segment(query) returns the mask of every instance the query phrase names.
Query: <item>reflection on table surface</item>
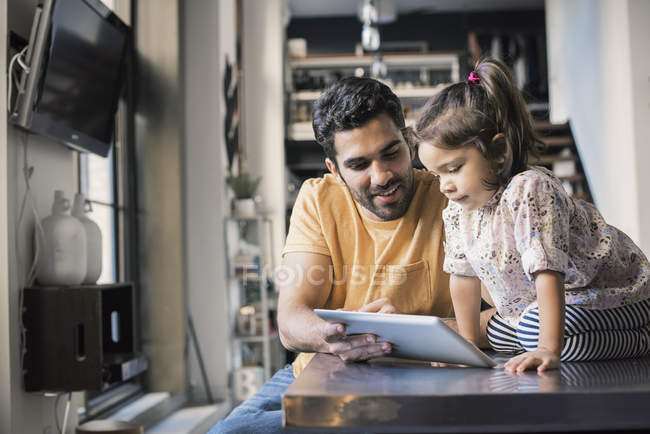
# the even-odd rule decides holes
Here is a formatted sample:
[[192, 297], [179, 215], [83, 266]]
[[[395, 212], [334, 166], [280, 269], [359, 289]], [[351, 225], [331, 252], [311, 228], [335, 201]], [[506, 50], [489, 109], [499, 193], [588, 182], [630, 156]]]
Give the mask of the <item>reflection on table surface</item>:
[[380, 359], [367, 363], [344, 363], [338, 357], [318, 353], [303, 372], [287, 390], [283, 398], [283, 413], [287, 430], [299, 432], [330, 432], [332, 428], [350, 432], [504, 432], [596, 430], [650, 430], [650, 418], [647, 405], [650, 400], [650, 358], [587, 362], [563, 363], [559, 369], [539, 374], [534, 370], [519, 374], [506, 373], [502, 367], [509, 357], [492, 353], [497, 365], [494, 369], [451, 366], [435, 367], [423, 362], [408, 362], [395, 359]]
[[409, 395], [447, 394], [452, 395], [505, 393], [581, 392], [650, 390], [650, 358], [584, 362], [563, 363], [559, 369], [538, 374], [535, 370], [519, 374], [505, 373], [503, 366], [509, 356], [490, 354], [498, 364], [494, 369], [463, 367], [433, 367], [426, 363], [406, 361], [395, 359], [379, 359], [366, 363], [344, 363], [334, 356], [318, 355], [307, 376], [300, 376], [300, 393], [304, 395], [323, 394], [338, 394], [391, 395], [408, 390]]

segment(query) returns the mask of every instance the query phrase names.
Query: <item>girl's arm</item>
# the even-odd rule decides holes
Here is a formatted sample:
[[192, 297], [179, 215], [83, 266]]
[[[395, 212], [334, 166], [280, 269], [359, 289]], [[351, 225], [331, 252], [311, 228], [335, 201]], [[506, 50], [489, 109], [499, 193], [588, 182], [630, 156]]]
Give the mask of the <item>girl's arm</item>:
[[481, 284], [479, 278], [456, 275], [452, 274], [450, 278], [450, 290], [458, 328], [459, 334], [474, 344], [479, 345], [480, 329], [480, 323], [479, 319], [480, 315], [481, 295]]
[[560, 356], [563, 345], [565, 313], [564, 284], [564, 274], [555, 271], [545, 270], [534, 274], [539, 311], [539, 338], [537, 350], [524, 353], [509, 360], [504, 366], [508, 372], [522, 372], [528, 369], [537, 368], [538, 372], [559, 367], [560, 363]]

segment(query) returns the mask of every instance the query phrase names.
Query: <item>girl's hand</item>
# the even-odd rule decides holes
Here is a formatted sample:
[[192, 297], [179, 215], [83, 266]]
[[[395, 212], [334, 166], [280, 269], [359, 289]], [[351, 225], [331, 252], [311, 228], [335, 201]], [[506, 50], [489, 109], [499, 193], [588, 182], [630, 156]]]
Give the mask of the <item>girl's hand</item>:
[[506, 372], [515, 373], [519, 373], [536, 368], [538, 372], [543, 372], [549, 369], [557, 369], [560, 365], [560, 359], [557, 353], [546, 349], [542, 347], [534, 351], [526, 352], [510, 359], [504, 366]]

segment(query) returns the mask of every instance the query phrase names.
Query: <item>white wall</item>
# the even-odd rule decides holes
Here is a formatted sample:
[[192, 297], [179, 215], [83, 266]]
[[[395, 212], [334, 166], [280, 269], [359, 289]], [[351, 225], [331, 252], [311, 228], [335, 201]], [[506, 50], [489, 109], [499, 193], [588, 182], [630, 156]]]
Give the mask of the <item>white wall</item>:
[[650, 177], [645, 167], [648, 157], [648, 101], [650, 97], [648, 75], [650, 52], [645, 45], [649, 39], [650, 3], [644, 0], [546, 0], [546, 19], [548, 48], [551, 119], [554, 123], [570, 120], [596, 204], [607, 221], [626, 232], [646, 253], [650, 253], [650, 227], [645, 223], [650, 215]]
[[640, 243], [645, 253], [650, 255], [650, 230], [647, 226], [650, 222], [650, 171], [647, 167], [650, 163], [650, 49], [647, 45], [650, 41], [650, 2], [646, 0], [630, 0], [629, 5], [630, 39], [630, 48], [632, 64], [631, 73], [631, 85], [634, 96], [633, 105], [633, 111], [634, 139], [636, 147], [636, 169], [638, 190], [636, 201], [639, 209]]
[[[9, 216], [8, 222], [10, 258], [9, 262], [10, 290], [9, 306], [10, 314], [11, 345], [9, 349], [11, 357], [12, 432], [41, 432], [48, 426], [54, 429], [53, 398], [47, 398], [40, 394], [23, 392], [20, 363], [19, 288], [16, 255], [16, 236], [20, 250], [19, 255], [23, 264], [30, 264], [33, 253], [32, 244], [32, 236], [35, 218], [27, 211], [19, 231], [15, 232], [19, 208], [25, 191], [25, 185], [22, 177], [24, 133], [10, 125], [8, 129], [8, 191]], [[75, 191], [73, 152], [62, 145], [39, 136], [30, 135], [27, 140], [29, 165], [34, 167], [34, 173], [30, 181], [32, 193], [41, 219], [50, 214], [55, 190], [63, 190], [67, 199], [72, 199]], [[76, 424], [76, 407], [71, 408], [72, 425]], [[60, 418], [63, 414], [63, 405], [58, 409]]]
[[[40, 433], [47, 429], [54, 430], [53, 398], [47, 398], [40, 394], [27, 393], [23, 391], [20, 363], [20, 339], [18, 303], [19, 290], [16, 254], [16, 237], [20, 248], [20, 258], [23, 264], [28, 264], [32, 256], [32, 231], [34, 219], [30, 213], [26, 214], [20, 230], [16, 232], [18, 212], [25, 188], [22, 176], [23, 150], [27, 143], [29, 164], [35, 168], [31, 181], [32, 191], [39, 214], [43, 217], [50, 213], [54, 190], [61, 188], [71, 200], [75, 191], [73, 167], [73, 152], [64, 146], [44, 138], [31, 135], [25, 140], [24, 133], [7, 123], [4, 116], [0, 128], [0, 164], [0, 176], [4, 190], [0, 195], [0, 229], [7, 235], [0, 237], [0, 267], [8, 267], [7, 273], [0, 270], [0, 319], [0, 355], [0, 382], [3, 390], [0, 399], [2, 406], [2, 418], [0, 425], [1, 432], [22, 433]], [[2, 10], [0, 30], [2, 47], [6, 47], [6, 33], [11, 29], [28, 38], [36, 0], [2, 0], [0, 4]], [[6, 64], [7, 50], [2, 48], [2, 83], [6, 83]], [[4, 84], [0, 93], [2, 101], [2, 112], [7, 113], [4, 104], [6, 97]], [[74, 407], [71, 412], [71, 424], [76, 424], [76, 412]], [[2, 256], [5, 249], [9, 252], [8, 261]], [[8, 291], [3, 290], [3, 285], [7, 285]], [[58, 412], [62, 416], [62, 406]]]
[[[234, 0], [184, 2], [183, 34], [185, 99], [184, 195], [186, 270], [186, 285], [189, 312], [194, 322], [213, 397], [222, 400], [227, 397], [228, 375], [227, 359], [228, 331], [226, 304], [226, 291], [223, 217], [227, 212], [225, 188], [226, 161], [223, 128], [222, 88], [225, 54], [229, 54], [230, 60], [234, 59], [235, 43], [235, 9]], [[194, 398], [201, 399], [206, 395], [194, 347], [190, 348], [189, 381]]]
[[286, 182], [284, 170], [285, 165], [284, 142], [284, 114], [283, 75], [285, 28], [287, 19], [286, 2], [282, 0], [243, 0], [243, 63], [244, 75], [243, 98], [243, 145], [246, 155], [249, 171], [254, 174], [263, 177], [259, 192], [272, 215], [275, 265], [279, 264], [281, 249], [284, 245], [285, 233]]
[[[11, 359], [10, 350], [9, 292], [10, 293], [8, 259], [9, 255], [8, 236], [8, 215], [7, 188], [8, 184], [7, 159], [7, 127], [6, 116], [0, 119], [0, 384], [4, 385], [0, 390], [0, 432], [10, 432], [11, 422]], [[7, 47], [7, 0], [0, 0], [0, 46]], [[7, 71], [6, 55], [0, 55], [0, 82], [7, 83]], [[6, 86], [0, 86], [0, 113], [6, 113]]]

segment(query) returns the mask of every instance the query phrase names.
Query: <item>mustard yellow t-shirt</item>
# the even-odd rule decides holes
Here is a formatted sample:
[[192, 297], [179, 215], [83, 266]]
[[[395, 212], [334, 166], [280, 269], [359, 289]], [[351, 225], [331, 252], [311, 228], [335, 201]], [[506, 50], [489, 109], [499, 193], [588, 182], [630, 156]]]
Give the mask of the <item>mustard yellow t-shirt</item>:
[[[392, 221], [372, 221], [362, 216], [347, 188], [339, 183], [333, 175], [308, 180], [303, 183], [292, 212], [289, 231], [282, 254], [301, 252], [324, 254], [331, 258], [334, 273], [332, 288], [324, 308], [329, 309], [345, 308], [354, 310], [381, 297], [388, 297], [401, 313], [450, 317], [453, 311], [449, 289], [449, 275], [441, 271], [444, 259], [442, 210], [447, 206], [447, 200], [439, 191], [438, 181], [426, 171], [414, 170], [414, 196], [405, 216]], [[314, 354], [300, 353], [294, 363], [294, 373], [297, 377]]]

